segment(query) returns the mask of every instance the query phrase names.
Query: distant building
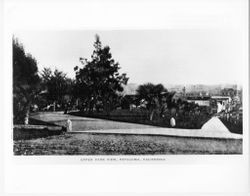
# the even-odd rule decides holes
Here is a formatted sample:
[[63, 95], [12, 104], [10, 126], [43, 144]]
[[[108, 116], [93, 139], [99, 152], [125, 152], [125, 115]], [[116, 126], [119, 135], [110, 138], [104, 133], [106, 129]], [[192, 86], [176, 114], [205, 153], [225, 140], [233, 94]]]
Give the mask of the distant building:
[[232, 98], [233, 97], [237, 95], [237, 86], [236, 89], [232, 88], [225, 88], [221, 90], [221, 95], [224, 96], [228, 96]]
[[233, 99], [229, 96], [212, 96], [211, 99], [215, 101], [216, 101], [217, 105], [217, 113], [218, 113], [222, 111], [230, 111], [231, 109], [230, 104], [232, 100]]
[[211, 96], [211, 100], [212, 99], [219, 101], [226, 102], [226, 103], [230, 103], [232, 99], [230, 96]]
[[200, 97], [194, 96], [196, 97], [187, 97], [187, 102], [192, 103], [198, 104], [200, 106], [208, 106], [209, 108], [210, 104], [210, 97], [208, 96], [204, 97]]
[[186, 100], [186, 96], [182, 93], [184, 92], [176, 92], [173, 97], [172, 99], [176, 101], [180, 99], [182, 100]]

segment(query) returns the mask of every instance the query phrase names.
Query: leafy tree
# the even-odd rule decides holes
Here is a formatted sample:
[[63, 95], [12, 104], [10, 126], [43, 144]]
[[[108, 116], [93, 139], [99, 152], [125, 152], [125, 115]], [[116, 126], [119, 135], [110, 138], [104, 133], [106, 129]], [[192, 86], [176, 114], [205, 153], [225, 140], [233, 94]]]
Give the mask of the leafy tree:
[[159, 84], [155, 85], [151, 83], [147, 83], [147, 84], [140, 85], [137, 90], [137, 94], [141, 100], [145, 100], [147, 109], [150, 111], [150, 115], [149, 117], [150, 121], [152, 121], [155, 113], [157, 112], [161, 115], [163, 113], [167, 106], [167, 104], [171, 102], [173, 94], [168, 92], [162, 84]]
[[68, 78], [66, 74], [61, 71], [60, 71], [57, 69], [55, 69], [53, 73], [50, 68], [44, 68], [41, 73], [42, 79], [43, 88], [45, 89], [46, 93], [46, 99], [48, 103], [54, 103], [54, 111], [57, 104], [61, 105], [66, 104], [64, 103], [68, 101], [66, 100], [65, 99], [65, 95], [69, 95], [72, 94], [71, 89], [73, 81], [69, 78]]
[[13, 38], [12, 42], [13, 48], [13, 105], [14, 123], [20, 123], [29, 124], [29, 115], [31, 104], [34, 103], [39, 95], [40, 89], [39, 82], [40, 84], [40, 79], [38, 75], [37, 61], [35, 59], [31, 54], [26, 54], [24, 48], [22, 44], [20, 44], [18, 40]]
[[80, 61], [83, 65], [83, 68], [75, 67], [76, 75], [76, 83], [78, 96], [86, 103], [85, 107], [91, 112], [95, 109], [102, 107], [108, 115], [112, 109], [113, 110], [119, 102], [120, 97], [118, 93], [124, 91], [122, 86], [127, 84], [128, 79], [124, 73], [122, 74], [119, 73], [119, 63], [115, 61], [112, 57], [109, 46], [103, 47], [99, 37], [100, 36], [96, 35], [96, 39], [94, 43], [94, 50], [91, 56], [91, 61], [80, 57]]

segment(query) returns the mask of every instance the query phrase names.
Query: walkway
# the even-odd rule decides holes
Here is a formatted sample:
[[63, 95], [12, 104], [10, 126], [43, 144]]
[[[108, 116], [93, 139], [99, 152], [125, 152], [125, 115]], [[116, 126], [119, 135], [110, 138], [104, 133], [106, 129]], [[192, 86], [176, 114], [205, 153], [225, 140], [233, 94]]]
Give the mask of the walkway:
[[210, 138], [238, 139], [242, 139], [242, 135], [229, 132], [222, 122], [216, 117], [211, 118], [207, 123], [205, 123], [201, 129], [191, 129], [169, 128], [164, 128], [146, 125], [131, 123], [120, 122], [109, 120], [91, 118], [68, 115], [58, 112], [52, 113], [54, 112], [47, 112], [43, 113], [38, 113], [32, 116], [33, 118], [44, 121], [54, 123], [58, 125], [65, 125], [67, 119], [70, 119], [72, 122], [72, 129], [73, 129], [72, 133], [94, 133], [117, 134], [128, 134], [151, 135], [157, 135], [174, 136], [187, 137]]

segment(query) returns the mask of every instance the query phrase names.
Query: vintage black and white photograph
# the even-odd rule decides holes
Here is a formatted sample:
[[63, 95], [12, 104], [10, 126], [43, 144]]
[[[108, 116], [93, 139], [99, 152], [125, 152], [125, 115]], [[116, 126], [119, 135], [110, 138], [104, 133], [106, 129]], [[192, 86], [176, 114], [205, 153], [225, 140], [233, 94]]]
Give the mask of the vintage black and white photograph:
[[163, 29], [161, 30], [95, 30], [21, 31], [13, 32], [12, 44], [13, 56], [13, 147], [14, 155], [157, 155], [180, 154], [242, 154], [243, 116], [242, 98], [243, 94], [243, 41], [240, 31], [224, 29]]
[[3, 149], [2, 184], [3, 192], [7, 194], [76, 195], [158, 195], [249, 195], [249, 76], [249, 0], [69, 0], [4, 0], [3, 17], [3, 53], [2, 80], [1, 84], [3, 88], [1, 96], [2, 110], [2, 129], [0, 138]]

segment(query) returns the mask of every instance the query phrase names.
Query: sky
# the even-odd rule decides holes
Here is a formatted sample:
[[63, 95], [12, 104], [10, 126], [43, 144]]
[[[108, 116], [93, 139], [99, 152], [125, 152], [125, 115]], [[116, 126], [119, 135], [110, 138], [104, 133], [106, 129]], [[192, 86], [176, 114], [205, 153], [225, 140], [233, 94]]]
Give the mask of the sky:
[[242, 83], [244, 62], [244, 40], [241, 31], [236, 29], [226, 29], [205, 28], [201, 29], [176, 29], [154, 30], [111, 30], [95, 31], [91, 30], [49, 31], [18, 31], [14, 34], [24, 46], [26, 52], [30, 53], [37, 59], [40, 72], [43, 67], [56, 68], [65, 72], [69, 77], [73, 78], [75, 74], [73, 68], [76, 66], [82, 66], [79, 61], [80, 56], [89, 59], [93, 51], [93, 44], [95, 40], [95, 34], [99, 35], [103, 46], [107, 45], [111, 48], [111, 52], [115, 61], [119, 62], [121, 67], [120, 72], [128, 75], [130, 83], [137, 83], [139, 84], [147, 82], [169, 84], [201, 84]]

